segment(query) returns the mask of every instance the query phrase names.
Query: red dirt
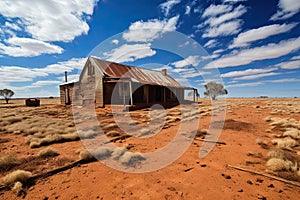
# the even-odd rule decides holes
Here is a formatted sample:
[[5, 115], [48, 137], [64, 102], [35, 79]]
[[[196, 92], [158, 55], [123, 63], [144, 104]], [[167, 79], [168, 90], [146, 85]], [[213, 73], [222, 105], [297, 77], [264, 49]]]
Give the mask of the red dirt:
[[[50, 177], [40, 180], [28, 189], [25, 199], [300, 199], [300, 187], [294, 186], [264, 177], [228, 168], [228, 164], [254, 170], [265, 174], [265, 159], [247, 155], [251, 153], [266, 156], [267, 151], [256, 144], [256, 139], [261, 138], [267, 141], [271, 140], [271, 135], [264, 131], [270, 128], [264, 118], [270, 115], [271, 109], [266, 107], [267, 102], [278, 101], [269, 99], [230, 99], [227, 104], [232, 106], [232, 112], [227, 112], [224, 128], [218, 141], [224, 141], [227, 145], [218, 145], [202, 160], [198, 156], [202, 142], [195, 140], [184, 154], [177, 160], [165, 168], [152, 172], [139, 174], [127, 173], [112, 169], [99, 162], [83, 164]], [[32, 149], [26, 144], [23, 135], [7, 134], [0, 132], [0, 150], [2, 154], [14, 154], [21, 158], [36, 155], [43, 147]], [[52, 169], [59, 166], [59, 159], [66, 159], [65, 163], [79, 158], [74, 152], [78, 149], [83, 148], [81, 141], [70, 142], [48, 145], [58, 150], [59, 156], [48, 162], [43, 161], [42, 166], [37, 165], [38, 170], [32, 170], [36, 173]], [[155, 149], [154, 145], [163, 146], [172, 138], [172, 133], [177, 132], [179, 121], [176, 125], [164, 130], [159, 134], [155, 135], [155, 141], [144, 139], [144, 144], [134, 138], [125, 139], [122, 143], [133, 144], [133, 151], [146, 151], [150, 149]], [[10, 191], [0, 191], [0, 199], [21, 199]], [[201, 116], [199, 129], [208, 128], [210, 121], [210, 116]], [[291, 117], [300, 120], [299, 113], [280, 114], [272, 116]], [[208, 104], [206, 99], [203, 104]]]

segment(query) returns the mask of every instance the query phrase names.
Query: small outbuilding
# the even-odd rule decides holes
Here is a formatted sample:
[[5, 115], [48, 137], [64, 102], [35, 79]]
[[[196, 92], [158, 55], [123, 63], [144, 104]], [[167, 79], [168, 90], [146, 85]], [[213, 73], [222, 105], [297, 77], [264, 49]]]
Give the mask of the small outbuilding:
[[160, 104], [167, 107], [176, 105], [184, 101], [185, 91], [188, 90], [193, 92], [193, 101], [197, 101], [197, 89], [189, 87], [183, 86], [173, 78], [167, 74], [167, 70], [158, 71], [119, 64], [117, 63], [105, 61], [94, 57], [89, 57], [83, 69], [78, 82], [65, 83], [60, 85], [60, 96], [62, 104], [71, 104], [73, 100], [76, 101], [76, 105], [80, 104], [83, 105], [91, 103], [95, 103], [99, 107], [103, 107], [108, 104], [126, 105], [139, 108], [144, 107], [149, 107], [154, 104]]

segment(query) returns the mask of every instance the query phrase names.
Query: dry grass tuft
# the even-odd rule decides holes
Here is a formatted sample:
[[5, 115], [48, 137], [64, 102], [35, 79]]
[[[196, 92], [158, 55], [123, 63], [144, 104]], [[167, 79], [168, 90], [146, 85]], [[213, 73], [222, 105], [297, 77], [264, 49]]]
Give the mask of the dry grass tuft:
[[269, 147], [266, 141], [263, 140], [258, 138], [257, 140], [256, 138], [256, 144], [260, 145], [262, 148], [266, 149], [270, 148]]
[[23, 189], [23, 184], [21, 182], [17, 181], [17, 183], [16, 181], [12, 189], [13, 194], [14, 193], [18, 196], [22, 193]]
[[0, 158], [0, 172], [7, 171], [13, 168], [13, 167], [18, 165], [21, 164], [21, 161], [16, 158], [16, 156], [12, 155], [7, 155], [5, 156]]
[[284, 151], [280, 149], [273, 149], [267, 153], [267, 157], [270, 158], [274, 158], [283, 159], [285, 158]]
[[273, 139], [272, 142], [273, 144], [277, 144], [277, 147], [281, 149], [286, 149], [290, 150], [294, 147], [298, 145], [296, 140], [293, 139], [289, 137], [286, 137], [281, 139]]
[[32, 143], [31, 141], [29, 146], [32, 148], [37, 148], [41, 146], [41, 143], [37, 141], [33, 141]]
[[121, 156], [119, 160], [121, 161], [121, 163], [127, 166], [134, 167], [138, 165], [141, 161], [145, 160], [145, 157], [140, 153], [137, 152], [133, 153], [128, 151], [126, 152]]
[[300, 131], [298, 129], [294, 128], [286, 128], [286, 130], [283, 134], [283, 136], [288, 137], [290, 137], [294, 139], [300, 139]]
[[118, 131], [112, 130], [113, 131], [109, 131], [106, 135], [109, 137], [115, 137], [120, 136], [120, 133]]
[[79, 134], [81, 139], [88, 139], [93, 138], [98, 134], [93, 130], [88, 130], [84, 132], [82, 131], [78, 132], [81, 134]]
[[93, 155], [86, 149], [83, 149], [79, 150], [79, 159], [84, 161], [91, 162], [89, 161], [94, 161], [95, 159]]
[[27, 171], [21, 170], [17, 170], [8, 174], [0, 180], [1, 185], [3, 185], [7, 186], [11, 185], [16, 182], [18, 182], [25, 183], [32, 175], [32, 173]]
[[272, 173], [282, 171], [288, 171], [292, 168], [293, 164], [291, 161], [287, 161], [279, 158], [272, 158], [268, 160], [266, 164], [267, 168], [267, 172], [268, 172]]
[[102, 146], [103, 147], [99, 147], [93, 150], [92, 149], [92, 154], [99, 160], [105, 159], [111, 156], [113, 152], [113, 150], [112, 149], [108, 147]]
[[38, 154], [39, 157], [44, 157], [42, 158], [49, 157], [54, 157], [60, 155], [57, 150], [49, 147], [50, 148], [46, 148], [40, 151]]
[[123, 156], [126, 151], [126, 149], [124, 148], [116, 148], [113, 152], [112, 154], [112, 158], [116, 160], [119, 160], [121, 156]]

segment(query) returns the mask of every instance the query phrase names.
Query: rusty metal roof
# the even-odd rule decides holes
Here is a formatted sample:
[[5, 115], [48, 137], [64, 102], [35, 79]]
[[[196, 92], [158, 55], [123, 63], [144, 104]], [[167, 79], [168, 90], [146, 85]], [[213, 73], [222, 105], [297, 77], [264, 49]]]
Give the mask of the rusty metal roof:
[[92, 63], [96, 65], [103, 75], [105, 75], [109, 77], [118, 78], [129, 78], [133, 81], [151, 85], [157, 85], [169, 87], [184, 88], [188, 88], [190, 87], [183, 86], [169, 75], [164, 75], [159, 71], [152, 70], [143, 68], [134, 67], [107, 61], [102, 60], [98, 58], [93, 57], [89, 57], [89, 60], [93, 61]]

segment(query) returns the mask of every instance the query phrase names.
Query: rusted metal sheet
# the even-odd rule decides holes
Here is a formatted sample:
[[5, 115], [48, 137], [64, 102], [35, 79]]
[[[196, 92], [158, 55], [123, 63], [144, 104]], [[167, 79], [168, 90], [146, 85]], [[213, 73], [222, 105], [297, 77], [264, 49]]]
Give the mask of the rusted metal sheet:
[[116, 63], [105, 61], [94, 57], [90, 57], [93, 61], [97, 66], [101, 73], [109, 77], [118, 78], [130, 78], [133, 82], [137, 82], [145, 84], [153, 85], [157, 85], [169, 87], [182, 88], [188, 88], [184, 86], [183, 86], [178, 82], [174, 79], [168, 75], [165, 75], [158, 71], [147, 69], [140, 68], [136, 67], [128, 66]]

